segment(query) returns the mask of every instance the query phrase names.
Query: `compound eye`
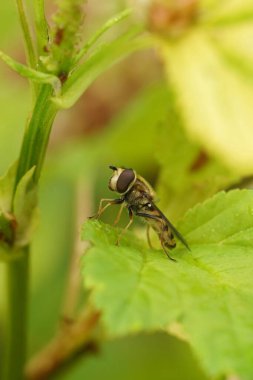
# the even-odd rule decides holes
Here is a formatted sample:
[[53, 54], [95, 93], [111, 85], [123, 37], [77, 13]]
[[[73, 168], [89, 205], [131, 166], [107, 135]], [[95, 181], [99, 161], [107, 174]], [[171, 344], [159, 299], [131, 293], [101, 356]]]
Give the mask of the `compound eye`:
[[133, 170], [129, 169], [125, 169], [119, 176], [117, 182], [116, 188], [118, 193], [125, 193], [128, 189], [131, 184], [134, 180], [135, 178], [135, 174]]

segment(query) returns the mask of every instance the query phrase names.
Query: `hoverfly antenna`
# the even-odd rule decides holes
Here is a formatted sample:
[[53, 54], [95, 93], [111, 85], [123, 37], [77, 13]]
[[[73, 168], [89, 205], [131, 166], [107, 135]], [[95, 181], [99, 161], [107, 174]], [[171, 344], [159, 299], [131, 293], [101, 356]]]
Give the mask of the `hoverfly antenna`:
[[109, 168], [115, 171], [117, 170], [117, 167], [110, 165]]

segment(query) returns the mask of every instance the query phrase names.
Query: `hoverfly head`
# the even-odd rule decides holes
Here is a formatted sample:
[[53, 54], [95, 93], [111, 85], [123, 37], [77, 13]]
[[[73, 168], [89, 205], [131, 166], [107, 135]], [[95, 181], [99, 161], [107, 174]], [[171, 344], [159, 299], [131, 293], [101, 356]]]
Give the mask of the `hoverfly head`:
[[119, 168], [118, 168], [114, 166], [109, 166], [109, 168], [113, 170], [113, 174], [109, 181], [109, 189], [113, 191], [115, 191], [123, 195], [124, 194], [128, 192], [134, 184], [136, 180], [136, 174], [134, 170], [133, 169]]

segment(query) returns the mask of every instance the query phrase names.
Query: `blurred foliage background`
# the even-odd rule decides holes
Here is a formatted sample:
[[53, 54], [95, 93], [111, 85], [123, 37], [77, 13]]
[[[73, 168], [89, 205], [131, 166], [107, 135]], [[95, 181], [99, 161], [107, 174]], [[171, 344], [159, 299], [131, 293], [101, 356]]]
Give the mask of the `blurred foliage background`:
[[[155, 186], [158, 192], [159, 205], [175, 222], [190, 207], [222, 189], [234, 184], [244, 175], [249, 175], [252, 168], [239, 169], [244, 165], [225, 158], [221, 155], [222, 145], [217, 154], [210, 146], [208, 127], [201, 135], [207, 134], [206, 143], [202, 143], [197, 133], [193, 133], [191, 127], [185, 128], [189, 108], [195, 110], [197, 100], [201, 109], [201, 99], [194, 97], [194, 85], [189, 80], [207, 67], [198, 56], [197, 48], [189, 42], [189, 52], [176, 60], [166, 58], [168, 53], [162, 42], [156, 48], [135, 53], [100, 76], [70, 110], [61, 111], [54, 125], [39, 191], [40, 221], [32, 244], [29, 319], [29, 357], [42, 348], [53, 336], [63, 314], [69, 308], [71, 317], [75, 317], [76, 309], [72, 307], [67, 289], [70, 280], [69, 274], [73, 264], [73, 251], [83, 252], [79, 237], [81, 223], [96, 210], [100, 199], [110, 197], [107, 185], [110, 164], [133, 167]], [[207, 378], [187, 344], [165, 333], [153, 333], [104, 342], [96, 355], [78, 360], [73, 367], [66, 368], [58, 379], [119, 379], [138, 379], [203, 380]], [[0, 69], [1, 86], [0, 91], [0, 172], [4, 173], [6, 169], [18, 156], [25, 123], [30, 111], [31, 96], [27, 82], [1, 64]], [[252, 14], [242, 19], [242, 27], [236, 17], [240, 2], [233, 1], [229, 6], [227, 1], [220, 8], [215, 38], [218, 34], [223, 18], [229, 27], [220, 31], [223, 43], [236, 48], [249, 65], [253, 56], [252, 41]], [[1, 2], [0, 45], [2, 50], [21, 62], [25, 62], [24, 51], [17, 14], [14, 2]], [[141, 22], [145, 13], [145, 2], [130, 3], [121, 0], [101, 2], [97, 1], [87, 1], [84, 38], [90, 36], [106, 19], [132, 4], [137, 22]], [[153, 16], [149, 20], [151, 30], [158, 33], [158, 40], [164, 35], [163, 24], [167, 16], [162, 13], [165, 2], [154, 2]], [[188, 80], [189, 84], [186, 96], [192, 97], [190, 105], [184, 98], [181, 103], [175, 103], [174, 91], [182, 91]], [[202, 1], [204, 19], [215, 12], [215, 1]], [[0, 309], [4, 309], [4, 269], [3, 264], [0, 268]], [[227, 125], [226, 144], [231, 144], [229, 156], [235, 147], [236, 131], [230, 129], [233, 136], [229, 141], [229, 125]], [[130, 21], [125, 21], [107, 34], [105, 38], [126, 30]], [[199, 67], [193, 68], [187, 55], [196, 52]], [[48, 17], [54, 11], [55, 5], [48, 1], [46, 6]], [[175, 56], [180, 53], [172, 40], [169, 47]], [[109, 211], [102, 220], [110, 222], [115, 214]], [[77, 302], [80, 306], [85, 295], [80, 289]], [[210, 81], [209, 73], [203, 73], [203, 83]], [[226, 17], [226, 13], [234, 15], [234, 24]], [[179, 113], [178, 106], [184, 107], [186, 115]], [[248, 66], [244, 65], [241, 71], [245, 76]], [[197, 125], [205, 119], [198, 115]], [[231, 64], [239, 66], [238, 61], [231, 59]], [[166, 73], [171, 68], [169, 80]], [[216, 107], [216, 100], [209, 107]], [[222, 125], [217, 121], [218, 128]]]

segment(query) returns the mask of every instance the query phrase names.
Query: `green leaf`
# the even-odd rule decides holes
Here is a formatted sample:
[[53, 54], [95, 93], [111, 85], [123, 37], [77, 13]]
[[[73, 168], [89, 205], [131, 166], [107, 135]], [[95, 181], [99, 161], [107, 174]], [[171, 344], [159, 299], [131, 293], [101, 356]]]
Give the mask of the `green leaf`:
[[174, 43], [160, 42], [161, 54], [164, 58], [167, 74], [176, 94], [184, 123], [189, 135], [211, 155], [217, 158], [224, 164], [239, 174], [251, 174], [253, 169], [253, 152], [252, 148], [253, 130], [252, 126], [253, 114], [253, 92], [252, 79], [248, 79], [228, 64], [208, 33], [197, 28]]
[[54, 89], [56, 95], [60, 93], [61, 88], [61, 84], [60, 80], [56, 76], [39, 71], [35, 70], [16, 61], [7, 55], [0, 51], [0, 58], [12, 69], [23, 77], [30, 79], [35, 82], [51, 84]]
[[12, 204], [12, 199], [13, 191], [15, 180], [17, 167], [17, 163], [15, 161], [10, 167], [6, 173], [6, 174], [1, 177], [0, 178], [0, 211], [8, 213], [11, 212]]
[[179, 230], [187, 240], [191, 249], [190, 253], [180, 245], [171, 253], [177, 259], [177, 263], [169, 261], [161, 249], [156, 251], [147, 248], [146, 242], [140, 241], [130, 232], [122, 240], [120, 246], [114, 246], [118, 230], [110, 226], [101, 224], [97, 221], [89, 221], [84, 224], [83, 237], [91, 242], [92, 246], [83, 259], [83, 273], [85, 286], [91, 290], [91, 301], [102, 313], [102, 320], [109, 334], [115, 336], [138, 332], [143, 330], [168, 329], [172, 331], [175, 323], [180, 324], [181, 329], [203, 365], [211, 376], [237, 374], [243, 379], [251, 380], [253, 356], [252, 346], [253, 340], [253, 278], [252, 274], [253, 258], [253, 190], [236, 190], [228, 193], [222, 192], [189, 211], [179, 226]]
[[[245, 50], [247, 47], [247, 42], [245, 45], [241, 44], [240, 46], [240, 42], [238, 39], [236, 42], [239, 46], [235, 50], [234, 46], [229, 46], [228, 41], [222, 41], [216, 38], [213, 38], [212, 41], [217, 49], [217, 51], [224, 60], [225, 63], [233, 69], [234, 69], [237, 74], [241, 76], [245, 80], [253, 83], [253, 70], [252, 66], [253, 62], [253, 49], [250, 53], [249, 49], [246, 54]], [[251, 36], [253, 30], [253, 26], [249, 30]]]
[[222, 2], [218, 0], [211, 1], [209, 0], [200, 0], [200, 7], [202, 8], [203, 14], [201, 18], [213, 25], [223, 26], [239, 24], [240, 23], [244, 23], [248, 21], [252, 21], [253, 17], [252, 0], [246, 0], [243, 1], [239, 0], [223, 0]]
[[34, 182], [33, 175], [34, 175], [35, 167], [33, 167], [23, 176], [18, 184], [15, 195], [14, 200], [14, 205], [13, 210], [17, 223], [15, 238], [15, 245], [19, 246], [23, 246], [29, 243], [32, 234], [34, 230], [37, 225], [38, 214], [37, 205], [37, 187]]
[[16, 221], [13, 215], [12, 210], [12, 199], [15, 180], [17, 165], [15, 161], [10, 167], [5, 175], [0, 178], [0, 241], [4, 243], [3, 251], [6, 247], [6, 243], [11, 245], [13, 243], [15, 234], [16, 225]]
[[[244, 72], [248, 73], [247, 78], [248, 80], [252, 80], [252, 76], [249, 70], [253, 63], [253, 51], [251, 43], [252, 39], [251, 37], [253, 32], [253, 22], [247, 22], [249, 23], [244, 23], [238, 26], [237, 25], [224, 28], [220, 28], [212, 34], [212, 42], [215, 42], [217, 48], [217, 46], [221, 48], [227, 52], [229, 52], [230, 59], [225, 59], [225, 63], [239, 63], [235, 68], [238, 73], [239, 74]], [[233, 59], [233, 56], [236, 56], [236, 59]]]
[[130, 32], [124, 35], [107, 45], [104, 45], [97, 50], [94, 54], [78, 67], [64, 84], [63, 87], [61, 96], [53, 98], [53, 100], [60, 108], [68, 108], [72, 106], [89, 86], [98, 76], [134, 51], [142, 49], [150, 44], [150, 40], [146, 38], [133, 38], [133, 34], [136, 35], [136, 28]]
[[105, 22], [100, 29], [96, 31], [89, 39], [77, 55], [74, 61], [75, 63], [79, 61], [98, 40], [101, 36], [118, 23], [126, 18], [131, 14], [132, 10], [131, 9], [127, 9], [114, 16]]

